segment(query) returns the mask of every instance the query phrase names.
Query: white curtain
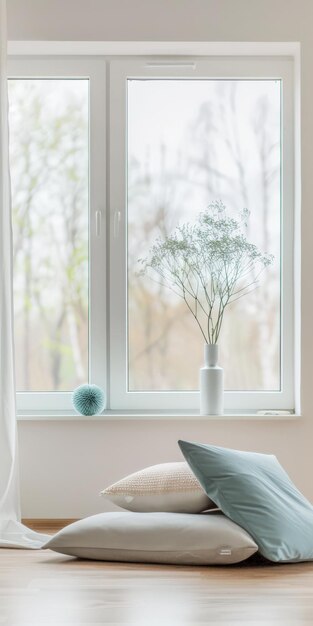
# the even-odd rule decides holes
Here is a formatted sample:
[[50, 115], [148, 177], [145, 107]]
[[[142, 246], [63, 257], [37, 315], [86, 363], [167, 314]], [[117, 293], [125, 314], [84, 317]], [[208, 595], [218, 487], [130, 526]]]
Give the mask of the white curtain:
[[14, 363], [13, 334], [12, 260], [12, 243], [9, 166], [8, 137], [8, 112], [6, 62], [7, 52], [6, 0], [0, 0], [0, 322], [1, 326], [0, 333], [0, 547], [23, 548], [40, 548], [50, 536], [36, 533], [21, 524], [20, 517], [18, 463]]

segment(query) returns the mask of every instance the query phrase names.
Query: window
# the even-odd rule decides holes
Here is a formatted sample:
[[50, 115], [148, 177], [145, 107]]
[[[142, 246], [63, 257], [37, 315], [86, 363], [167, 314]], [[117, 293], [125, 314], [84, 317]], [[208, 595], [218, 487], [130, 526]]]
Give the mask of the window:
[[91, 381], [106, 388], [106, 303], [105, 176], [106, 167], [105, 154], [106, 137], [105, 120], [105, 61], [38, 60], [22, 59], [11, 63], [9, 85], [10, 159], [12, 189], [13, 234], [14, 250], [14, 291], [17, 404], [20, 411], [59, 411], [71, 409], [71, 391], [81, 383]]
[[[293, 357], [293, 214], [294, 210], [293, 169], [293, 62], [290, 58], [256, 57], [165, 58], [138, 58], [129, 59], [17, 61], [10, 82], [10, 130], [15, 259], [14, 271], [17, 380], [21, 408], [70, 409], [70, 392], [79, 384], [88, 380], [106, 389], [112, 410], [173, 411], [198, 410], [198, 371], [202, 363], [203, 341], [195, 322], [177, 295], [140, 272], [139, 258], [146, 257], [155, 239], [172, 233], [176, 225], [193, 221], [215, 199], [222, 200], [233, 217], [246, 207], [250, 212], [247, 237], [263, 252], [274, 256], [273, 264], [261, 274], [258, 288], [232, 305], [226, 314], [220, 339], [220, 363], [225, 369], [225, 406], [227, 411], [254, 411], [258, 409], [289, 409], [294, 407]], [[107, 260], [110, 272], [106, 281]]]

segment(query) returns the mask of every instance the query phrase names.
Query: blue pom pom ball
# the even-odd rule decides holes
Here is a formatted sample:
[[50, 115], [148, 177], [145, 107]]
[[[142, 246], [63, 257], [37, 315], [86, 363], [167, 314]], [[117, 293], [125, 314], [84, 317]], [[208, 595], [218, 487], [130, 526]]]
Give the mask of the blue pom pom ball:
[[75, 409], [80, 414], [88, 416], [97, 414], [102, 412], [105, 406], [105, 395], [102, 389], [95, 385], [84, 384], [80, 386], [73, 391], [72, 398], [72, 402]]

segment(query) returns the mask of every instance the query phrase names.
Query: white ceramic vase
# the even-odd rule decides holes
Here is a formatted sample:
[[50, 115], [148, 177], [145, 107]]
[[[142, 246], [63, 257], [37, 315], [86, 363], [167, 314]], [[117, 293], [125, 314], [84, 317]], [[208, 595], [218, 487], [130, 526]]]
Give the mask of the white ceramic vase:
[[204, 365], [200, 370], [200, 415], [223, 415], [223, 397], [224, 393], [223, 374], [223, 369], [217, 365], [218, 359], [218, 344], [204, 344]]

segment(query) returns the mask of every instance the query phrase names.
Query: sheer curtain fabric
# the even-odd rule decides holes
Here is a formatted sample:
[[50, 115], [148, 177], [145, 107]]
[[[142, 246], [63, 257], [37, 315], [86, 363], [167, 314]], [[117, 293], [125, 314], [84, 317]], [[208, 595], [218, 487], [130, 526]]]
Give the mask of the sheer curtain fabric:
[[36, 533], [21, 524], [20, 519], [17, 432], [15, 398], [14, 354], [13, 341], [13, 291], [12, 268], [12, 238], [10, 192], [9, 159], [7, 80], [6, 68], [7, 46], [6, 11], [6, 0], [0, 0], [0, 547], [23, 548], [40, 548], [49, 536]]

